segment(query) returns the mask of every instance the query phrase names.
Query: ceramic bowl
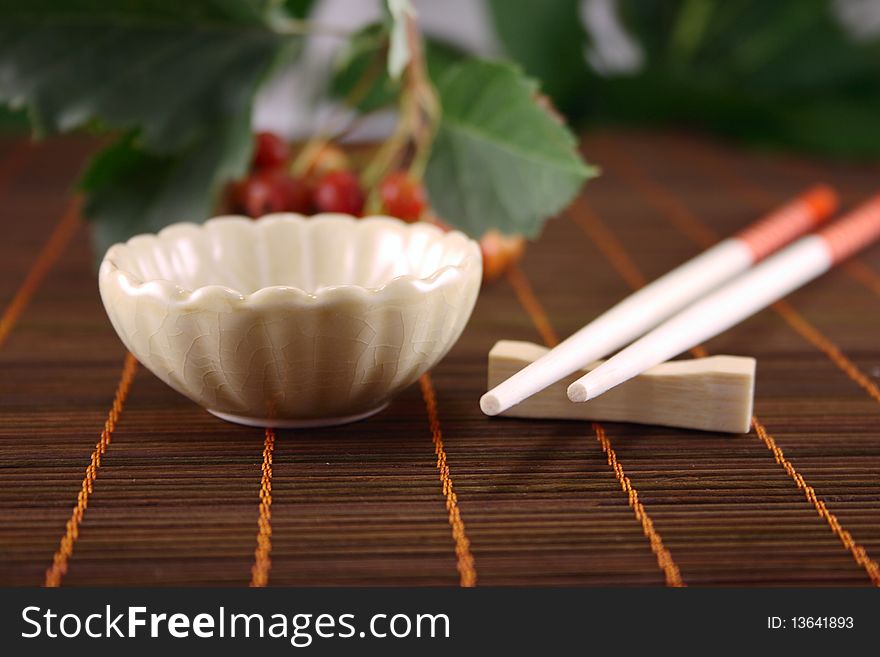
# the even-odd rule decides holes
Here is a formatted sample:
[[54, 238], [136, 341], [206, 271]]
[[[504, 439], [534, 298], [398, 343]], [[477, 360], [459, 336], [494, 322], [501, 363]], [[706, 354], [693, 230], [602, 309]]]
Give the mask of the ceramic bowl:
[[473, 309], [481, 282], [481, 256], [478, 244], [457, 231], [446, 233], [427, 223], [407, 224], [389, 217], [356, 218], [328, 213], [309, 218], [291, 214], [274, 214], [256, 221], [242, 217], [218, 217], [200, 225], [180, 222], [154, 235], [141, 235], [109, 248], [100, 267], [99, 284], [104, 307], [123, 344], [157, 377], [222, 419], [254, 426], [296, 427], [338, 424], [364, 418], [384, 408], [392, 397], [437, 363], [458, 339]]

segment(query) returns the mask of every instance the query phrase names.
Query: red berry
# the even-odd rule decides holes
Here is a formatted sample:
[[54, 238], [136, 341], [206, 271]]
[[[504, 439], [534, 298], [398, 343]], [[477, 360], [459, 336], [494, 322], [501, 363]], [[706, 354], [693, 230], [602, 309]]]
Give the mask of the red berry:
[[332, 171], [323, 175], [316, 184], [314, 192], [314, 202], [317, 209], [323, 212], [334, 212], [345, 213], [358, 216], [362, 213], [364, 202], [364, 196], [357, 178], [351, 171]]
[[489, 281], [499, 278], [521, 257], [525, 249], [525, 239], [520, 235], [505, 235], [494, 229], [490, 229], [480, 238], [479, 242], [483, 259], [483, 281]]
[[403, 171], [398, 171], [390, 174], [380, 183], [379, 191], [382, 202], [386, 212], [390, 215], [408, 222], [415, 222], [420, 218], [426, 206], [426, 200], [423, 185], [419, 181]]
[[229, 200], [233, 210], [257, 218], [265, 214], [288, 211], [307, 213], [310, 209], [311, 200], [309, 187], [303, 180], [292, 178], [279, 169], [255, 172], [245, 179], [231, 184], [229, 192]]
[[305, 180], [301, 178], [292, 177], [279, 170], [265, 172], [263, 175], [269, 176], [276, 189], [281, 196], [282, 211], [310, 214], [312, 200], [311, 188]]
[[286, 143], [279, 137], [273, 133], [269, 132], [261, 132], [256, 134], [253, 161], [253, 167], [256, 169], [264, 169], [278, 167], [286, 163], [290, 156], [290, 152]]
[[274, 211], [272, 207], [276, 202], [273, 189], [269, 183], [255, 174], [245, 179], [232, 183], [229, 194], [230, 204], [233, 210], [255, 218], [267, 213]]

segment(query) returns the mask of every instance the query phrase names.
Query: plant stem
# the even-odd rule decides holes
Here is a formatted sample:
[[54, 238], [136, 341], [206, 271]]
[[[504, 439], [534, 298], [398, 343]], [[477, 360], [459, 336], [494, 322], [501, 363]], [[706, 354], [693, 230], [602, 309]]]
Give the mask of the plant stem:
[[336, 111], [322, 123], [324, 124], [313, 137], [308, 140], [292, 163], [291, 170], [295, 175], [300, 175], [308, 169], [315, 155], [329, 142], [339, 139], [352, 129], [353, 125], [362, 115], [355, 118], [339, 129], [334, 126], [342, 114], [344, 108], [354, 108], [365, 98], [382, 71], [387, 53], [387, 40], [385, 46], [378, 50], [364, 73], [357, 82], [341, 101]]
[[423, 177], [442, 111], [435, 90], [428, 74], [421, 34], [413, 15], [407, 18], [407, 34], [411, 53], [411, 57], [407, 72], [407, 81], [414, 96], [413, 110], [414, 114], [413, 139], [415, 143], [415, 151], [409, 171], [412, 176], [418, 179]]
[[[403, 159], [406, 150], [412, 142], [415, 151], [409, 167], [409, 173], [420, 180], [426, 167], [440, 115], [440, 106], [433, 86], [428, 76], [421, 34], [414, 16], [410, 14], [406, 19], [407, 36], [410, 50], [410, 59], [405, 70], [399, 104], [399, 119], [394, 132], [378, 151], [361, 177], [366, 188], [373, 188], [395, 163]], [[371, 191], [368, 203], [374, 195]]]

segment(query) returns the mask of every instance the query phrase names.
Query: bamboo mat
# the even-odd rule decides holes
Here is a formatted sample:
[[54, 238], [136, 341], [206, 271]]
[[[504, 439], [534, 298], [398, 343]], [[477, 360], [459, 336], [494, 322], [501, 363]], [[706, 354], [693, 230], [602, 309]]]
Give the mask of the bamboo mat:
[[381, 414], [358, 424], [322, 430], [269, 432], [227, 424], [210, 416], [128, 359], [101, 309], [86, 232], [67, 193], [93, 141], [67, 137], [35, 147], [8, 138], [0, 143], [0, 313], [0, 583], [10, 585], [868, 585], [880, 583], [880, 247], [874, 249], [705, 345], [707, 352], [752, 355], [758, 359], [755, 431], [744, 437], [628, 425], [486, 419], [476, 403], [485, 386], [487, 351], [500, 338], [555, 342], [625, 295], [816, 180], [837, 184], [849, 206], [878, 189], [878, 167], [834, 165], [787, 156], [747, 153], [700, 138], [660, 133], [599, 133], [584, 138], [583, 149], [605, 172], [565, 214], [551, 222], [510, 278], [485, 287], [466, 333], [444, 361]]

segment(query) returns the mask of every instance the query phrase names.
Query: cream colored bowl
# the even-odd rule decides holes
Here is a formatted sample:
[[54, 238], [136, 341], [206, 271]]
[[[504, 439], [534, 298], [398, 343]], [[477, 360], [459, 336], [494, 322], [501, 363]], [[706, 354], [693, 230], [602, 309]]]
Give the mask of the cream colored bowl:
[[103, 303], [118, 336], [139, 361], [167, 384], [225, 420], [256, 426], [293, 427], [329, 425], [357, 420], [381, 410], [393, 396], [437, 363], [458, 339], [474, 307], [481, 280], [481, 258], [478, 245], [459, 232], [446, 233], [426, 223], [408, 224], [384, 216], [360, 219], [330, 213], [311, 218], [278, 213], [255, 221], [241, 217], [219, 217], [200, 225], [184, 223], [169, 226], [156, 235], [141, 235], [109, 248], [100, 267], [99, 282]]

